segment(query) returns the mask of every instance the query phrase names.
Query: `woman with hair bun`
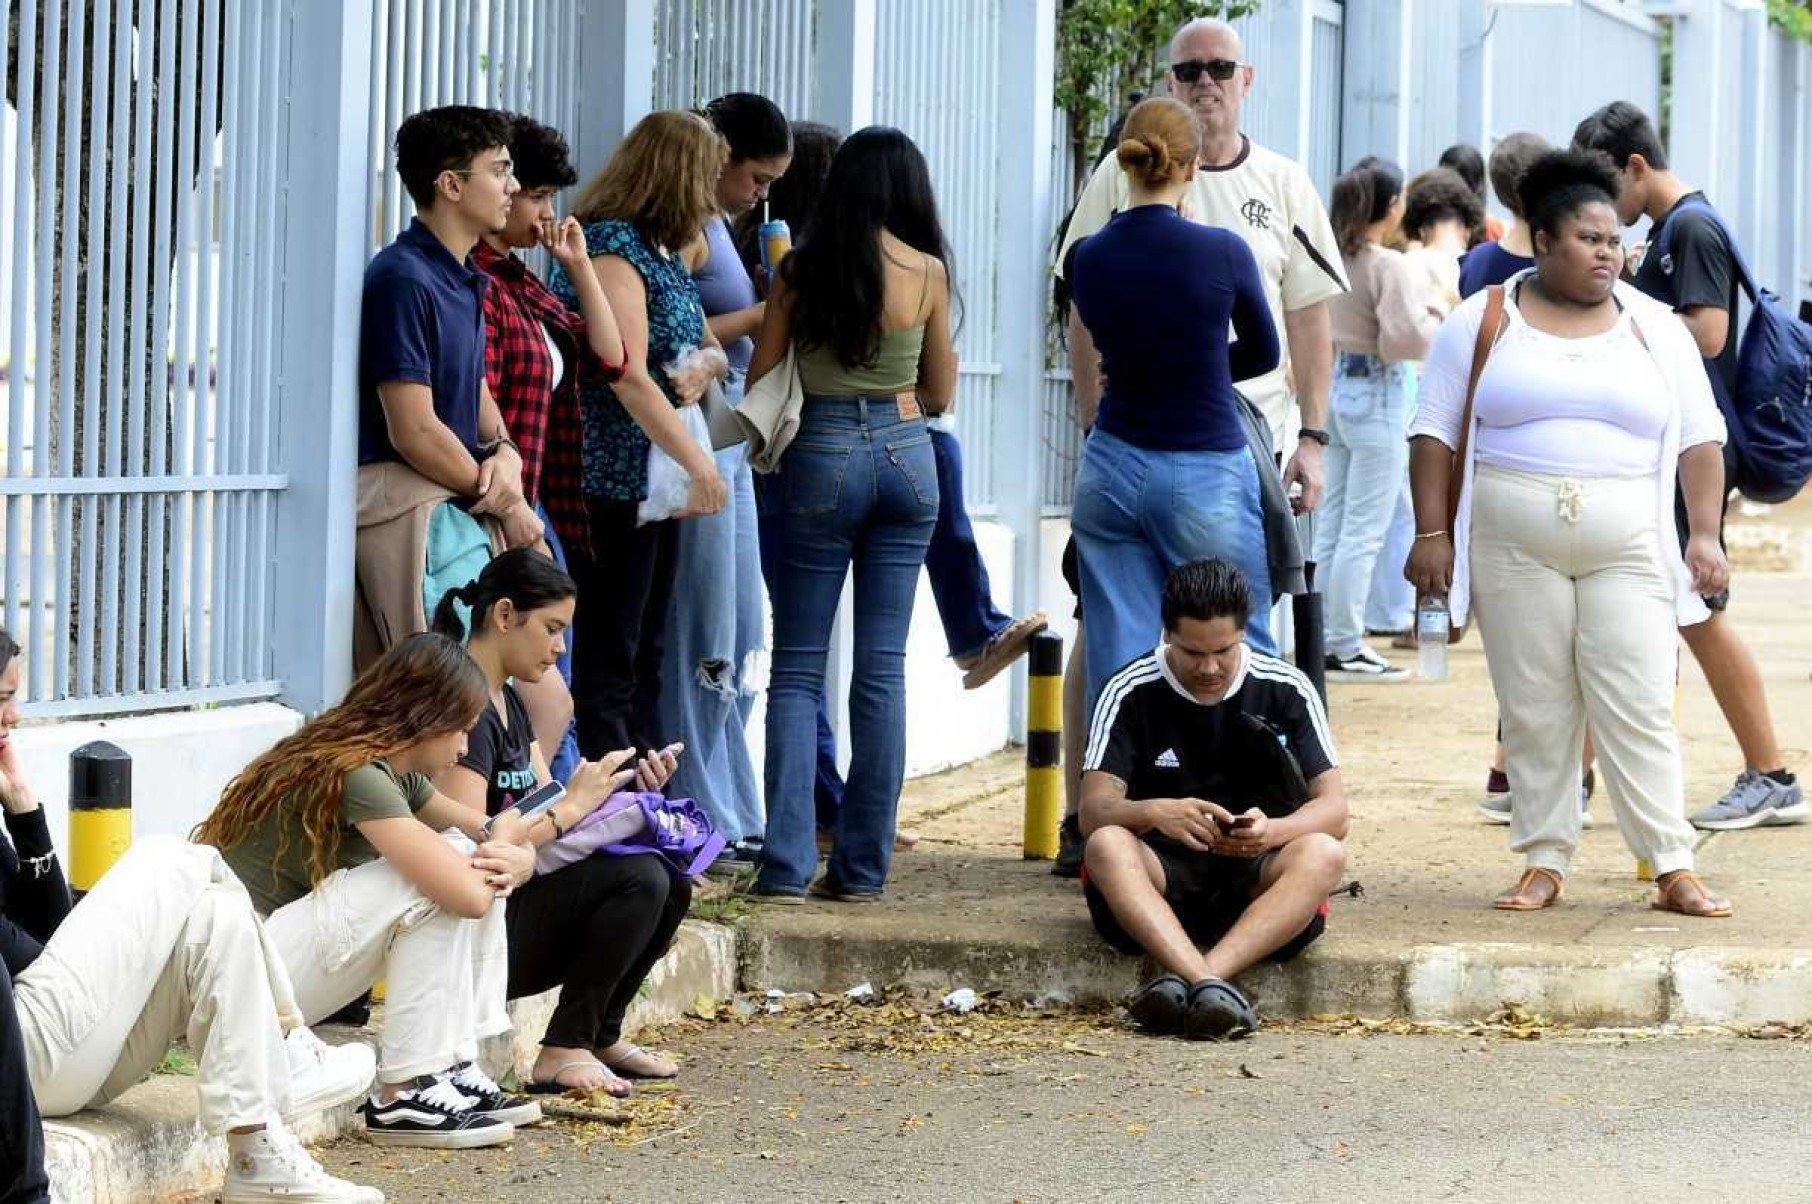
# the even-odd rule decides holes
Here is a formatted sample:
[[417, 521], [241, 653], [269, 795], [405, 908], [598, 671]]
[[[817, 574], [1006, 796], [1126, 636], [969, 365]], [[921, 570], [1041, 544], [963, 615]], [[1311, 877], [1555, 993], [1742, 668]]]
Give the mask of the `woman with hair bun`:
[[1156, 644], [1162, 628], [1159, 605], [1167, 572], [1187, 561], [1219, 557], [1238, 565], [1254, 594], [1246, 639], [1263, 652], [1274, 650], [1267, 623], [1272, 602], [1257, 462], [1251, 453], [1232, 382], [1269, 372], [1278, 362], [1279, 342], [1254, 254], [1234, 232], [1189, 222], [1179, 211], [1197, 170], [1201, 134], [1189, 109], [1174, 99], [1154, 97], [1130, 112], [1115, 155], [1130, 184], [1129, 204], [1077, 248], [1069, 274], [1075, 309], [1100, 354], [1107, 381], [1096, 422], [1085, 444], [1072, 520], [1080, 558], [1083, 609], [1090, 619], [1086, 653], [1089, 709], [1109, 675]]
[[[1411, 434], [1411, 476], [1418, 534], [1405, 573], [1421, 596], [1445, 597], [1456, 624], [1475, 606], [1501, 714], [1512, 789], [1511, 848], [1526, 859], [1518, 883], [1494, 901], [1499, 910], [1534, 911], [1557, 904], [1580, 833], [1581, 746], [1589, 720], [1624, 841], [1658, 874], [1654, 908], [1697, 917], [1729, 916], [1732, 908], [1693, 873], [1696, 834], [1686, 821], [1681, 758], [1673, 711], [1677, 629], [1709, 618], [1703, 596], [1723, 590], [1729, 570], [1718, 541], [1725, 430], [1692, 336], [1674, 312], [1620, 281], [1625, 259], [1614, 202], [1620, 179], [1609, 162], [1594, 154], [1556, 150], [1535, 161], [1518, 188], [1534, 240], [1535, 266], [1467, 300], [1443, 326], [1428, 357]], [[1690, 536], [1682, 554], [1673, 532], [1676, 473], [1688, 508]]]

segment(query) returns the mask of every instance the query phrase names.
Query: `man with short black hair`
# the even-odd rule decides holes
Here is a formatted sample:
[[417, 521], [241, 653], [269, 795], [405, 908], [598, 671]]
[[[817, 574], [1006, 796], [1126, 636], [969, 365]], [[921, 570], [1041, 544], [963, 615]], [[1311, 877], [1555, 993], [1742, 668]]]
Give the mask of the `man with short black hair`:
[[[1647, 248], [1632, 281], [1643, 292], [1674, 307], [1697, 342], [1721, 410], [1733, 431], [1741, 287], [1735, 252], [1725, 226], [1701, 191], [1692, 188], [1671, 170], [1654, 124], [1638, 106], [1621, 100], [1603, 106], [1578, 124], [1574, 145], [1607, 154], [1620, 171], [1619, 218], [1627, 227], [1646, 215], [1652, 221]], [[1719, 830], [1802, 823], [1810, 813], [1799, 782], [1784, 766], [1759, 668], [1750, 650], [1724, 616], [1729, 591], [1704, 599], [1712, 612], [1709, 620], [1681, 629], [1745, 758], [1745, 767], [1721, 800], [1689, 817], [1697, 828]], [[1735, 478], [1737, 438], [1724, 443], [1726, 482]], [[1683, 494], [1676, 493], [1676, 521], [1683, 544], [1688, 524]]]
[[1138, 991], [1128, 1007], [1138, 1024], [1154, 1032], [1213, 1039], [1243, 1035], [1256, 1027], [1256, 1015], [1230, 979], [1261, 960], [1287, 961], [1318, 937], [1325, 926], [1326, 900], [1344, 868], [1348, 809], [1325, 711], [1316, 691], [1293, 665], [1249, 650], [1243, 634], [1252, 599], [1239, 570], [1221, 559], [1181, 564], [1167, 578], [1162, 601], [1164, 642], [1108, 679], [1095, 711], [1083, 766], [1081, 825], [1086, 834], [1085, 887], [1091, 918], [1102, 937], [1121, 952], [1149, 954], [1166, 971]]

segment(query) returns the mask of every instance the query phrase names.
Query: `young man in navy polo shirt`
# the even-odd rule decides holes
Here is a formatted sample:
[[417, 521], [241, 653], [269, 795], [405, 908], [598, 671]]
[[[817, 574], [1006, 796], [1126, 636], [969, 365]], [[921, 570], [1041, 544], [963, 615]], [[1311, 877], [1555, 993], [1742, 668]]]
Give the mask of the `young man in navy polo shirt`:
[[370, 261], [364, 279], [360, 357], [360, 465], [400, 460], [431, 481], [470, 501], [470, 512], [496, 518], [510, 547], [533, 545], [542, 539], [542, 523], [524, 498], [521, 459], [486, 384], [483, 299], [487, 279], [470, 261], [480, 238], [503, 231], [518, 187], [512, 169], [509, 120], [497, 111], [467, 106], [448, 106], [417, 113], [404, 121], [396, 134], [397, 170], [418, 211], [409, 227]]
[[1165, 642], [1120, 670], [1104, 685], [1091, 726], [1083, 765], [1081, 826], [1087, 836], [1084, 882], [1091, 918], [1102, 937], [1124, 953], [1147, 953], [1167, 972], [1143, 986], [1128, 1006], [1137, 1022], [1155, 1032], [1214, 1039], [1244, 1035], [1258, 1023], [1250, 1005], [1229, 979], [1262, 960], [1287, 961], [1318, 937], [1325, 926], [1326, 900], [1344, 869], [1348, 808], [1324, 707], [1305, 677], [1287, 662], [1249, 650], [1242, 635], [1252, 600], [1238, 569], [1219, 559], [1182, 564], [1168, 576], [1161, 602]]
[[[1709, 211], [1709, 201], [1672, 171], [1654, 126], [1639, 107], [1623, 100], [1603, 106], [1578, 125], [1573, 144], [1607, 154], [1619, 169], [1621, 188], [1617, 203], [1619, 220], [1630, 226], [1646, 215], [1651, 222], [1647, 249], [1632, 281], [1639, 290], [1672, 306], [1693, 334], [1720, 405], [1729, 420], [1735, 390], [1741, 286], [1727, 227]], [[1786, 768], [1756, 659], [1724, 613], [1730, 599], [1727, 592], [1706, 598], [1712, 617], [1679, 632], [1695, 657], [1744, 757], [1745, 767], [1722, 798], [1689, 817], [1696, 828], [1719, 830], [1802, 823], [1810, 814], [1799, 782]], [[1735, 438], [1724, 444], [1727, 481], [1734, 473]], [[1687, 529], [1682, 494], [1676, 498], [1676, 518], [1682, 543]]]

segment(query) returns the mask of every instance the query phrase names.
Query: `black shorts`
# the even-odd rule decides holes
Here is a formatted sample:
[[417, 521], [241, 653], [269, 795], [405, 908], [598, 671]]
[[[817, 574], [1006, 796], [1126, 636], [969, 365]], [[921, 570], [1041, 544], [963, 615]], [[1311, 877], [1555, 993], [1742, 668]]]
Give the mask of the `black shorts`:
[[[1237, 858], [1198, 852], [1163, 834], [1149, 833], [1141, 838], [1158, 857], [1167, 879], [1164, 896], [1186, 932], [1199, 946], [1210, 947], [1220, 941], [1250, 904], [1266, 858]], [[1144, 949], [1122, 928], [1105, 897], [1088, 881], [1084, 873], [1085, 896], [1093, 925], [1105, 942], [1124, 954], [1141, 954]], [[1325, 901], [1302, 931], [1265, 960], [1280, 963], [1294, 959], [1324, 932], [1328, 909]]]
[[1076, 542], [1073, 533], [1069, 538], [1061, 557], [1061, 574], [1076, 599], [1073, 616], [1077, 620], [1082, 620], [1082, 609], [1080, 593], [1079, 561]]
[[[1718, 534], [1720, 547], [1725, 547], [1725, 526], [1731, 495], [1727, 484], [1734, 479], [1737, 468], [1735, 450], [1730, 442], [1726, 442], [1722, 450], [1727, 487], [1720, 514]], [[1676, 528], [1679, 545], [1684, 554], [1690, 533], [1690, 526], [1682, 485], [1676, 484], [1675, 508]], [[1721, 593], [1703, 597], [1710, 611], [1717, 612], [1727, 609], [1730, 595], [1727, 589]]]

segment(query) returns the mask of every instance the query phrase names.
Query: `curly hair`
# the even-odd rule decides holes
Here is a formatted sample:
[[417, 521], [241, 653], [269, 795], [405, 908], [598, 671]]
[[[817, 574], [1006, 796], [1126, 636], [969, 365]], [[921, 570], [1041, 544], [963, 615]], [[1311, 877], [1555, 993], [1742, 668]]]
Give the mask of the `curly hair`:
[[1470, 233], [1482, 230], [1484, 222], [1484, 207], [1478, 196], [1455, 169], [1444, 167], [1437, 167], [1421, 173], [1408, 184], [1402, 227], [1411, 238], [1419, 238], [1426, 229], [1441, 221], [1451, 219], [1460, 221]]
[[654, 246], [675, 252], [696, 238], [717, 208], [715, 186], [729, 156], [728, 144], [707, 119], [696, 113], [674, 110], [653, 112], [640, 120], [614, 151], [606, 165], [585, 186], [570, 210], [583, 224], [612, 219], [628, 221]]
[[[402, 640], [357, 680], [344, 699], [254, 760], [229, 783], [214, 809], [191, 838], [227, 851], [247, 839], [262, 823], [294, 817], [309, 841], [311, 880], [317, 883], [332, 872], [341, 837], [344, 782], [346, 774], [438, 735], [471, 727], [489, 699], [484, 674], [459, 643], [440, 634], [419, 633]], [[275, 857], [280, 860], [288, 842], [289, 824], [283, 821]]]
[[1584, 205], [1594, 203], [1614, 204], [1620, 187], [1618, 172], [1611, 159], [1602, 152], [1572, 149], [1551, 151], [1535, 160], [1525, 172], [1518, 186], [1518, 195], [1530, 229], [1556, 236], [1561, 219], [1577, 213]]

